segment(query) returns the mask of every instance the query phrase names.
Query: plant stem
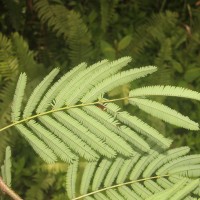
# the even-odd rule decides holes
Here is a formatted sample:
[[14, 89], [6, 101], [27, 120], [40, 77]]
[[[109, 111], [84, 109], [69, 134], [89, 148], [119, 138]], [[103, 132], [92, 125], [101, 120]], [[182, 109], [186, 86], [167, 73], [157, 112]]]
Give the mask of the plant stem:
[[21, 120], [14, 122], [11, 124], [0, 129], [0, 133], [1, 132], [5, 130], [18, 124], [20, 124], [29, 120], [42, 116], [52, 113], [65, 110], [73, 108], [81, 107], [86, 106], [94, 105], [99, 104], [112, 102], [124, 100], [131, 98], [134, 98], [132, 97], [125, 97], [121, 98], [108, 100], [103, 100], [90, 103], [84, 103], [76, 105], [62, 107], [60, 108], [54, 109], [41, 113], [37, 114]]
[[13, 200], [24, 200], [18, 195], [10, 188], [4, 183], [1, 177], [0, 178], [0, 189], [5, 193], [10, 196]]

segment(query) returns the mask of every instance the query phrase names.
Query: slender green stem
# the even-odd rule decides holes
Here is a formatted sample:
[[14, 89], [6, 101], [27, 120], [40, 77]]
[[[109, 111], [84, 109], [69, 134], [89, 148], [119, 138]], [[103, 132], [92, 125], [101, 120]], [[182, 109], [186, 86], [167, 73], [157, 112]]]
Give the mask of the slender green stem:
[[67, 106], [55, 109], [50, 110], [42, 113], [37, 114], [21, 120], [14, 122], [13, 123], [6, 126], [0, 129], [0, 133], [1, 132], [5, 130], [18, 124], [21, 124], [22, 123], [38, 117], [46, 115], [52, 113], [65, 110], [73, 108], [76, 108], [86, 106], [94, 105], [103, 103], [107, 103], [112, 102], [124, 100], [131, 98], [133, 97], [122, 97], [122, 98], [107, 100], [103, 100], [90, 103], [84, 103], [76, 105], [71, 106]]
[[106, 190], [115, 188], [126, 185], [132, 184], [138, 182], [140, 182], [148, 180], [156, 179], [170, 176], [168, 175], [163, 175], [161, 176], [157, 176], [145, 178], [137, 180], [135, 180], [124, 183], [119, 184], [104, 188], [101, 189], [87, 194], [74, 198], [71, 200], [76, 200], [92, 195], [97, 193], [102, 192]]

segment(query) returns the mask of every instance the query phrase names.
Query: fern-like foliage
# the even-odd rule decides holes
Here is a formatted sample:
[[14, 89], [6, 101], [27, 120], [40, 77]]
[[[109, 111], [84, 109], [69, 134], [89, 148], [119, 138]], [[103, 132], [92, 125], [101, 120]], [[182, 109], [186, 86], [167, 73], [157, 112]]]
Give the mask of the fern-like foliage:
[[[32, 51], [30, 51], [27, 42], [17, 33], [13, 33], [9, 38], [2, 34], [0, 34], [0, 103], [1, 107], [0, 112], [0, 128], [6, 126], [10, 120], [11, 106], [18, 76], [20, 71], [26, 72], [31, 79], [35, 79], [36, 75], [38, 76], [38, 70], [40, 70], [42, 76], [43, 71], [42, 69], [43, 65], [37, 63], [34, 59], [36, 54]], [[12, 130], [6, 129], [6, 134], [2, 133], [0, 134], [1, 136], [0, 151], [2, 151], [8, 146]], [[3, 160], [3, 154], [0, 154], [0, 164]], [[15, 141], [12, 136], [12, 142]]]
[[72, 10], [68, 10], [65, 6], [60, 3], [55, 4], [51, 4], [46, 0], [35, 0], [34, 6], [36, 11], [37, 11], [39, 17], [43, 23], [47, 24], [47, 26], [55, 32], [58, 37], [61, 36], [64, 38], [65, 43], [69, 50], [68, 54], [70, 58], [72, 66], [76, 65], [81, 62], [89, 59], [91, 55], [92, 51], [91, 38], [91, 34], [88, 32], [87, 27], [84, 23], [79, 14], [79, 13], [75, 12]]
[[107, 29], [108, 25], [112, 22], [112, 18], [113, 18], [115, 12], [114, 12], [117, 5], [119, 1], [117, 0], [112, 1], [108, 1], [102, 0], [101, 2], [100, 0], [101, 12], [101, 27], [104, 33]]
[[10, 146], [8, 146], [6, 147], [5, 158], [4, 163], [1, 167], [1, 175], [5, 184], [10, 187], [11, 187], [11, 151]]
[[[131, 62], [131, 57], [124, 57], [109, 63], [106, 59], [88, 67], [83, 63], [74, 68], [55, 82], [53, 81], [60, 69], [54, 68], [41, 82], [33, 91], [26, 104], [23, 104], [23, 97], [26, 90], [26, 74], [22, 73], [19, 78], [16, 89], [12, 106], [12, 124], [2, 130], [14, 125], [44, 161], [48, 163], [53, 163], [59, 160], [69, 163], [67, 175], [67, 194], [70, 199], [78, 199], [84, 197], [87, 199], [155, 199], [163, 198], [170, 199], [176, 199], [191, 198], [199, 195], [199, 183], [200, 159], [199, 155], [186, 155], [189, 151], [189, 147], [183, 147], [169, 150], [172, 140], [165, 137], [154, 128], [144, 122], [136, 116], [132, 115], [126, 111], [121, 110], [115, 101], [124, 100], [124, 98], [107, 100], [103, 95], [116, 87], [143, 77], [156, 71], [157, 67], [149, 66], [132, 69], [127, 71], [121, 69]], [[196, 92], [190, 90], [172, 86], [153, 86], [132, 90], [127, 98], [131, 105], [137, 106], [146, 112], [165, 121], [187, 129], [199, 130], [198, 124], [174, 110], [160, 103], [146, 99], [150, 95], [161, 95], [182, 97], [200, 100], [200, 93]], [[84, 159], [88, 162], [83, 173], [79, 192], [77, 194], [76, 183], [76, 178], [79, 167], [79, 159]], [[79, 195], [86, 195], [81, 197], [76, 197]]]
[[23, 14], [23, 10], [22, 12], [23, 8], [24, 10], [25, 2], [20, 1], [4, 0], [3, 0], [3, 4], [4, 4], [6, 8], [8, 13], [10, 26], [16, 31], [20, 31], [22, 27], [22, 24], [24, 23]]
[[[186, 155], [189, 151], [189, 147], [181, 147], [170, 150], [166, 150], [161, 153], [156, 151], [152, 150], [147, 154], [138, 154], [127, 159], [123, 157], [118, 157], [115, 159], [100, 159], [96, 162], [90, 162], [86, 165], [81, 178], [80, 191], [77, 192], [77, 197], [68, 192], [69, 199], [82, 199], [80, 198], [89, 199], [101, 199], [100, 196], [104, 199], [142, 199], [140, 200], [169, 199], [179, 200], [186, 199], [198, 199], [194, 197], [199, 197], [199, 191], [200, 187], [199, 182], [200, 159], [199, 155]], [[67, 178], [71, 177], [72, 181], [66, 181], [74, 184], [68, 185], [68, 189], [75, 190], [76, 183], [74, 182], [75, 176], [74, 171], [78, 171], [77, 166], [78, 161], [69, 167]], [[74, 170], [70, 168], [74, 166]]]

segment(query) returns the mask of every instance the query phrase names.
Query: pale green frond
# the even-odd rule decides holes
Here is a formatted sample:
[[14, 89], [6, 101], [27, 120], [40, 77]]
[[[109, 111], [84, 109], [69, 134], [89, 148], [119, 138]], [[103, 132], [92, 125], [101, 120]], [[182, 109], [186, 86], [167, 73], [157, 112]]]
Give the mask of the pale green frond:
[[134, 152], [130, 145], [120, 137], [113, 132], [108, 129], [99, 122], [92, 117], [88, 115], [83, 111], [82, 110], [77, 108], [73, 108], [73, 109], [68, 110], [68, 112], [72, 117], [76, 119], [85, 126], [87, 129], [98, 137], [102, 139], [103, 141], [117, 152], [125, 156], [130, 156], [134, 154]]
[[140, 88], [135, 89], [130, 91], [129, 96], [132, 97], [146, 96], [157, 95], [169, 96], [180, 97], [188, 98], [198, 100], [200, 100], [200, 93], [196, 92], [197, 91], [192, 91], [192, 90], [180, 87], [172, 86], [164, 86], [160, 85], [162, 86], [148, 86]]
[[120, 170], [122, 165], [123, 165], [124, 161], [124, 159], [120, 157], [117, 157], [113, 163], [112, 164], [110, 168], [104, 181], [104, 186], [107, 187], [112, 185], [118, 174]]
[[74, 87], [74, 90], [72, 94], [67, 98], [66, 96], [66, 105], [73, 105], [79, 101], [86, 93], [96, 85], [105, 79], [109, 77], [117, 72], [123, 67], [127, 65], [132, 59], [129, 57], [124, 57], [115, 61], [107, 63], [106, 61], [105, 64], [98, 67], [95, 71], [93, 69], [91, 76], [84, 80], [84, 81], [76, 90]]
[[27, 76], [32, 79], [38, 76], [38, 72], [43, 73], [43, 65], [36, 62], [34, 57], [36, 56], [36, 53], [30, 50], [28, 42], [17, 32], [15, 32], [10, 35], [12, 44], [12, 51], [13, 51], [11, 55], [17, 58], [17, 67], [19, 70], [20, 71], [26, 71]]
[[117, 0], [110, 1], [104, 0], [102, 0], [98, 3], [100, 3], [100, 7], [101, 19], [100, 26], [103, 32], [104, 33], [110, 30], [108, 29], [111, 24], [112, 26], [112, 23], [115, 17], [114, 17], [117, 11], [116, 8], [118, 5], [119, 1]]
[[97, 159], [98, 158], [98, 154], [88, 145], [82, 140], [74, 134], [68, 129], [66, 128], [61, 124], [57, 121], [51, 117], [47, 116], [43, 116], [39, 118], [42, 123], [57, 136], [65, 143], [70, 147], [70, 149], [77, 153], [80, 156], [84, 158], [89, 161], [93, 161]]
[[100, 68], [108, 64], [108, 60], [102, 60], [88, 67], [83, 71], [82, 71], [75, 76], [72, 80], [68, 82], [65, 86], [59, 93], [56, 97], [55, 100], [54, 104], [54, 108], [58, 108], [63, 106], [65, 104], [66, 100], [70, 98], [71, 96], [72, 95], [77, 92], [78, 88], [82, 86], [81, 85], [85, 83], [85, 81], [89, 79], [95, 72], [96, 71]]
[[71, 151], [61, 140], [54, 136], [51, 132], [47, 130], [42, 126], [34, 121], [35, 120], [29, 120], [31, 121], [27, 122], [28, 125], [37, 136], [41, 138], [55, 153], [58, 157], [59, 157], [64, 161], [70, 163], [77, 157], [71, 152]]
[[76, 181], [77, 177], [78, 167], [79, 160], [75, 160], [73, 163], [68, 166], [67, 174], [66, 179], [66, 184], [67, 196], [71, 199], [75, 198], [76, 190]]
[[173, 186], [173, 182], [172, 184], [168, 179], [164, 178], [159, 178], [158, 180], [157, 178], [157, 183], [162, 187], [165, 189], [169, 188]]
[[53, 100], [57, 95], [65, 86], [68, 82], [72, 80], [75, 76], [86, 68], [87, 64], [86, 63], [82, 63], [80, 64], [72, 69], [72, 70], [67, 73], [56, 82], [47, 92], [43, 97], [41, 101], [40, 101], [38, 106], [36, 110], [36, 113], [40, 113], [46, 111], [47, 108], [49, 107]]
[[149, 138], [158, 145], [163, 148], [168, 148], [171, 144], [172, 141], [171, 140], [166, 138], [162, 135], [156, 130], [152, 127], [145, 123], [135, 116], [131, 116], [128, 112], [119, 112], [119, 107], [113, 103], [107, 103], [106, 106], [106, 111], [114, 116], [120, 121], [125, 124], [134, 129], [138, 132], [145, 136], [146, 136]]
[[177, 167], [191, 165], [200, 164], [200, 155], [196, 154], [198, 155], [189, 155], [181, 157], [180, 157], [169, 162], [162, 166], [156, 173], [157, 175], [166, 174], [173, 169]]
[[180, 166], [170, 169], [168, 172], [168, 174], [174, 175], [174, 174], [186, 177], [197, 178], [200, 176], [200, 164], [196, 165], [189, 165], [189, 164], [184, 166]]
[[11, 118], [12, 122], [18, 121], [20, 119], [21, 111], [21, 106], [24, 94], [24, 92], [26, 85], [27, 77], [25, 73], [21, 73], [18, 80], [14, 96], [12, 105], [12, 109]]
[[145, 187], [153, 193], [157, 193], [163, 191], [163, 188], [158, 184], [154, 181], [150, 180], [148, 180], [144, 181], [144, 183]]
[[137, 148], [141, 151], [144, 152], [149, 152], [150, 150], [150, 144], [149, 144], [140, 136], [134, 131], [126, 126], [122, 126], [118, 129], [122, 131], [121, 132], [120, 136], [124, 138], [131, 143]]
[[34, 2], [34, 7], [37, 12], [38, 16], [41, 20], [43, 23], [47, 23], [48, 27], [50, 28], [57, 33], [57, 37], [58, 36], [62, 35], [65, 39], [68, 35], [69, 27], [67, 22], [68, 20], [68, 15], [65, 14], [69, 12], [68, 11], [64, 6], [58, 4], [53, 6], [50, 5], [48, 1], [49, 0], [43, 0], [37, 1], [39, 0], [35, 1]]
[[4, 163], [6, 178], [6, 183], [10, 188], [11, 186], [11, 150], [10, 146], [7, 146], [6, 149], [5, 159]]
[[88, 144], [92, 148], [100, 154], [109, 158], [113, 158], [116, 156], [116, 152], [105, 143], [99, 138], [97, 137], [87, 129], [70, 116], [63, 112], [57, 112], [55, 113], [54, 114], [55, 118], [67, 128]]
[[137, 180], [137, 178], [141, 176], [146, 167], [159, 155], [159, 153], [153, 150], [150, 150], [149, 154], [147, 155], [142, 156], [133, 168], [129, 178], [131, 180]]
[[130, 200], [143, 200], [141, 197], [134, 192], [128, 187], [126, 186], [121, 186], [123, 187], [119, 187], [118, 190], [125, 198], [125, 199]]
[[49, 163], [53, 163], [57, 161], [57, 157], [49, 147], [37, 137], [29, 130], [24, 126], [20, 124], [18, 125], [16, 125], [16, 127], [20, 132], [27, 140], [33, 148], [38, 155], [46, 162]]
[[57, 68], [55, 68], [46, 76], [34, 90], [29, 98], [24, 110], [23, 114], [23, 118], [26, 118], [32, 115], [33, 110], [35, 110], [37, 105], [40, 100], [40, 99], [43, 95], [55, 77], [59, 72], [59, 69]]
[[95, 200], [93, 197], [89, 196], [88, 196], [83, 199], [87, 200]]
[[183, 179], [175, 184], [176, 185], [171, 185], [173, 186], [161, 192], [157, 193], [152, 196], [151, 195], [148, 199], [147, 197], [146, 200], [161, 200], [159, 199], [166, 200], [171, 199], [171, 195], [172, 196], [176, 193], [186, 184], [188, 180], [186, 179], [187, 178]]
[[189, 151], [190, 150], [189, 147], [179, 147], [181, 148], [177, 148], [169, 150], [166, 152], [167, 153], [161, 154], [150, 163], [147, 167], [143, 173], [143, 177], [148, 177], [152, 176], [153, 173], [159, 168], [166, 163], [168, 163], [170, 161], [187, 154]]
[[87, 193], [90, 185], [90, 183], [94, 174], [97, 164], [97, 162], [91, 162], [87, 163], [82, 176], [80, 187], [80, 194], [83, 195]]
[[112, 161], [108, 159], [106, 159], [104, 158], [100, 163], [98, 167], [95, 172], [94, 179], [93, 177], [92, 189], [93, 191], [98, 190], [105, 177], [107, 172], [112, 164]]
[[94, 195], [95, 199], [98, 200], [111, 200], [107, 197], [105, 197], [107, 196], [102, 193], [97, 193], [95, 194]]
[[[100, 79], [104, 78], [105, 74], [107, 75], [107, 73], [104, 73], [102, 76], [100, 69], [104, 69], [107, 66], [109, 66], [109, 64], [108, 60], [103, 60], [90, 66], [86, 69], [82, 76], [81, 75], [79, 79], [76, 79], [75, 83], [71, 86], [69, 91], [65, 94], [65, 100], [66, 98], [65, 104], [68, 105], [73, 105], [79, 101], [86, 92], [92, 88], [93, 88], [93, 84], [95, 85], [96, 84], [91, 82], [93, 82], [93, 79], [96, 83], [100, 82], [97, 80]], [[97, 75], [98, 73], [99, 75], [99, 76]]]
[[113, 189], [110, 189], [106, 191], [107, 196], [111, 199], [120, 200], [124, 200], [124, 197], [117, 192], [117, 191]]
[[128, 177], [130, 172], [133, 168], [133, 167], [136, 163], [140, 157], [140, 154], [138, 154], [133, 157], [124, 161], [123, 165], [122, 165], [116, 180], [117, 185], [118, 184], [123, 183]]
[[111, 90], [116, 87], [127, 83], [139, 78], [143, 77], [156, 71], [157, 69], [156, 67], [152, 66], [146, 66], [148, 67], [143, 67], [130, 70], [121, 72], [121, 73], [116, 74], [108, 78], [103, 80], [102, 82], [98, 84], [85, 95], [81, 100], [81, 102], [88, 103], [86, 102], [91, 102], [97, 99], [100, 95], [105, 93]]
[[180, 190], [171, 197], [170, 196], [170, 200], [182, 200], [185, 196], [186, 198], [186, 195], [190, 194], [198, 185], [199, 184], [199, 180], [197, 179], [198, 180], [193, 180], [186, 185], [184, 187], [180, 188]]
[[168, 179], [170, 182], [174, 184], [175, 183], [177, 183], [184, 178], [187, 179], [188, 183], [191, 179], [187, 177], [184, 177], [178, 174], [179, 175], [175, 174], [174, 174], [170, 176], [169, 175]]
[[4, 183], [10, 187], [11, 187], [11, 151], [10, 146], [7, 146], [6, 149], [4, 163], [1, 167], [1, 173]]
[[137, 106], [142, 110], [150, 114], [163, 120], [167, 122], [187, 129], [194, 130], [199, 130], [199, 124], [189, 119], [189, 117], [185, 116], [184, 116], [180, 113], [174, 110], [167, 106], [157, 102], [151, 100], [145, 99], [132, 98], [128, 100], [132, 105], [136, 105]]
[[140, 183], [136, 183], [138, 182], [131, 184], [131, 186], [133, 190], [134, 192], [135, 190], [135, 193], [142, 197], [144, 199], [152, 195], [152, 192], [151, 192]]
[[200, 182], [198, 186], [193, 192], [194, 194], [200, 196]]
[[82, 108], [85, 111], [91, 116], [97, 120], [103, 125], [111, 131], [118, 134], [121, 137], [135, 146], [142, 151], [147, 152], [151, 149], [150, 148], [148, 144], [143, 138], [138, 135], [132, 130], [125, 126], [121, 126], [120, 122], [116, 120], [113, 116], [102, 110], [96, 106], [87, 106]]

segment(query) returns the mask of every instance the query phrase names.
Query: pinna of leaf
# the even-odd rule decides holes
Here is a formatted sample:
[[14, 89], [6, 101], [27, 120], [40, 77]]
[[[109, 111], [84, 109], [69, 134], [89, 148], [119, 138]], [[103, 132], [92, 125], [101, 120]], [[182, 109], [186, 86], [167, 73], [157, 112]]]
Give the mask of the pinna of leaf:
[[[49, 163], [52, 163], [59, 159], [65, 162], [71, 163], [78, 158], [81, 157], [89, 161], [94, 161], [103, 156], [109, 158], [114, 158], [119, 155], [128, 158], [140, 152], [147, 152], [155, 146], [162, 149], [168, 149], [172, 143], [171, 139], [166, 138], [155, 129], [137, 117], [132, 115], [126, 111], [121, 111], [115, 102], [127, 98], [131, 104], [146, 112], [167, 122], [178, 126], [192, 130], [199, 130], [199, 125], [185, 116], [163, 104], [148, 99], [148, 96], [154, 96], [156, 95], [181, 97], [200, 100], [200, 93], [191, 90], [172, 86], [151, 86], [139, 88], [131, 90], [128, 97], [116, 99], [103, 99], [99, 102], [97, 98], [108, 92], [114, 88], [151, 74], [158, 69], [153, 66], [148, 66], [126, 70], [122, 69], [131, 62], [131, 57], [124, 57], [111, 62], [104, 60], [87, 67], [86, 63], [82, 63], [60, 78], [57, 82], [53, 82], [59, 71], [58, 68], [53, 69], [41, 82], [33, 91], [23, 109], [22, 103], [25, 90], [27, 77], [25, 73], [22, 73], [17, 84], [12, 107], [12, 113], [11, 117], [13, 124], [26, 139], [43, 160]], [[103, 109], [99, 109], [95, 105]]]

